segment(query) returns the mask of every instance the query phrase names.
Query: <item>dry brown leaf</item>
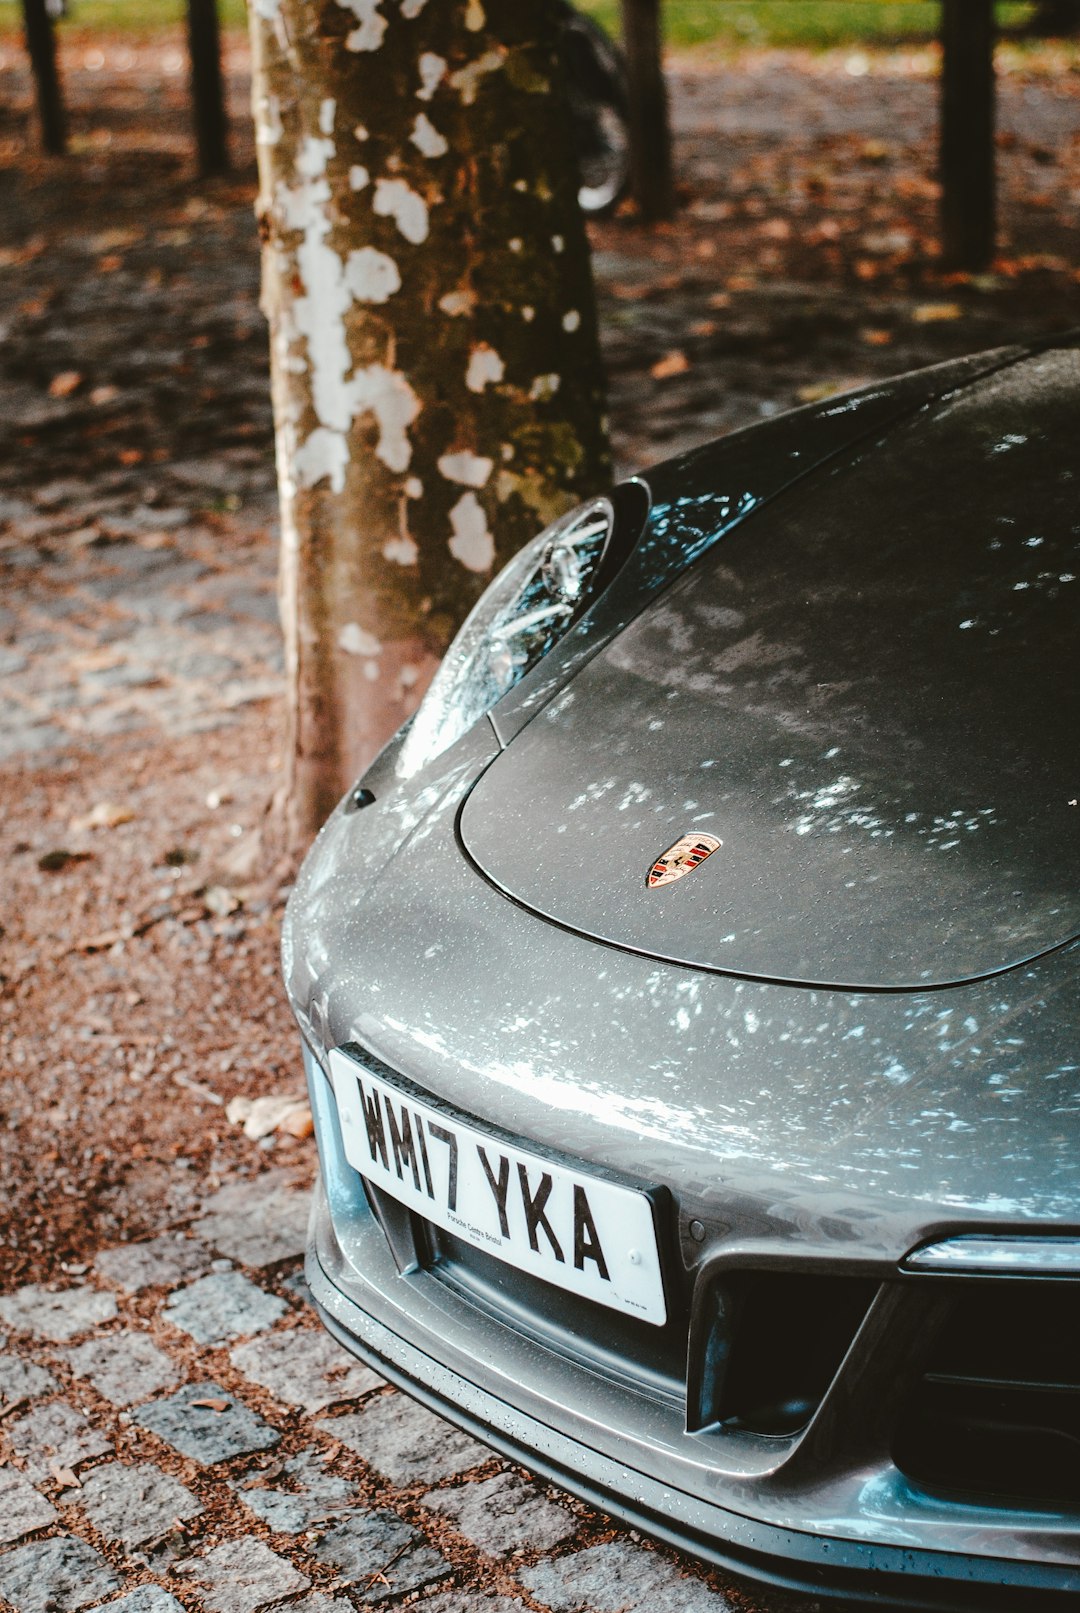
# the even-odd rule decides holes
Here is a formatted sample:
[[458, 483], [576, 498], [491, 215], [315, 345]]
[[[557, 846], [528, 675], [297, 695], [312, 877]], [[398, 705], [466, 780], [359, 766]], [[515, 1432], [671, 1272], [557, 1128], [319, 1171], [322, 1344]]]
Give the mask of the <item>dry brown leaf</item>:
[[128, 807], [107, 801], [103, 801], [96, 804], [89, 813], [77, 817], [71, 820], [70, 827], [74, 832], [116, 827], [134, 820], [135, 812]]
[[83, 378], [80, 372], [73, 370], [68, 370], [59, 373], [53, 377], [49, 385], [48, 390], [49, 396], [60, 399], [68, 397], [81, 385]]
[[86, 851], [78, 851], [74, 852], [64, 848], [58, 848], [40, 855], [37, 865], [39, 870], [52, 873], [61, 871], [73, 864], [92, 860], [93, 853]]
[[226, 917], [237, 911], [241, 904], [235, 893], [221, 885], [210, 885], [202, 892], [202, 900], [205, 910], [217, 917]]
[[690, 361], [682, 350], [675, 349], [665, 355], [650, 367], [650, 374], [654, 379], [661, 380], [668, 379], [687, 372], [690, 368]]
[[49, 1471], [51, 1476], [60, 1489], [81, 1488], [81, 1482], [70, 1467], [62, 1465], [52, 1459], [49, 1463]]
[[920, 324], [950, 321], [962, 318], [964, 310], [960, 304], [953, 302], [924, 303], [915, 307], [912, 313], [912, 317], [915, 322]]
[[73, 671], [94, 671], [111, 669], [123, 663], [125, 659], [124, 653], [114, 646], [106, 646], [71, 657], [69, 664]]
[[284, 1118], [277, 1129], [299, 1139], [307, 1138], [313, 1134], [314, 1128], [312, 1112], [308, 1105], [298, 1108]]
[[230, 1404], [229, 1400], [221, 1397], [203, 1397], [191, 1400], [188, 1404], [189, 1408], [196, 1408], [209, 1409], [217, 1413], [221, 1413], [228, 1409]]

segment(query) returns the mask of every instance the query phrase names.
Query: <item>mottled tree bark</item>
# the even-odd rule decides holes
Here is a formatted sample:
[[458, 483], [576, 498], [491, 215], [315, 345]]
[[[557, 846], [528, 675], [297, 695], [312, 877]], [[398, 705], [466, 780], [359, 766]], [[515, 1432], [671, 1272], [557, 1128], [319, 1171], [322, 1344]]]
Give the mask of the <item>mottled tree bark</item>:
[[66, 123], [56, 57], [56, 45], [53, 24], [44, 0], [23, 0], [25, 38], [35, 84], [38, 111], [44, 150], [50, 154], [63, 155], [66, 149]]
[[941, 23], [942, 71], [940, 154], [942, 251], [946, 266], [971, 272], [985, 269], [993, 259], [995, 240], [995, 89], [994, 66], [995, 17], [993, 0], [943, 0]]
[[352, 779], [415, 706], [459, 622], [497, 569], [545, 523], [602, 484], [609, 466], [601, 416], [602, 382], [587, 245], [576, 199], [576, 163], [556, 75], [555, 18], [543, 0], [250, 0], [266, 312], [269, 319], [282, 524], [281, 594], [290, 696], [289, 830], [294, 846], [308, 838]]
[[204, 177], [224, 173], [228, 168], [228, 129], [220, 51], [220, 34], [216, 0], [187, 0], [187, 23], [193, 111], [199, 172]]
[[632, 192], [642, 219], [648, 223], [670, 219], [676, 209], [667, 90], [663, 70], [661, 0], [621, 0], [622, 42], [627, 65]]

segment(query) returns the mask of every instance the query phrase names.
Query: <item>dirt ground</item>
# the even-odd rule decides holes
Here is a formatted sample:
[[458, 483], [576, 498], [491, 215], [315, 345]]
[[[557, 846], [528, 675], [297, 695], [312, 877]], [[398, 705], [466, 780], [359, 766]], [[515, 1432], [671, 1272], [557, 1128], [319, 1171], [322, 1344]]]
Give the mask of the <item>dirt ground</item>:
[[[33, 155], [26, 67], [10, 36], [0, 39], [0, 590], [2, 868], [0, 1160], [0, 1287], [77, 1270], [97, 1248], [188, 1221], [216, 1184], [284, 1163], [312, 1172], [312, 1142], [278, 1134], [254, 1143], [224, 1116], [228, 1099], [297, 1089], [299, 1053], [279, 985], [276, 935], [290, 876], [276, 847], [271, 803], [281, 777], [280, 660], [273, 614], [275, 511], [265, 332], [259, 311], [245, 45], [230, 38], [227, 53], [235, 171], [227, 180], [196, 182], [189, 152], [183, 55], [178, 38], [151, 43], [69, 36], [65, 69], [74, 138], [66, 161]], [[1049, 334], [1080, 324], [1080, 57], [1066, 46], [1003, 54], [999, 144], [1002, 178], [1002, 256], [986, 276], [943, 276], [934, 255], [934, 54], [928, 50], [678, 59], [671, 76], [682, 206], [674, 224], [648, 233], [625, 215], [593, 229], [617, 460], [625, 470], [850, 384], [1000, 342]]]

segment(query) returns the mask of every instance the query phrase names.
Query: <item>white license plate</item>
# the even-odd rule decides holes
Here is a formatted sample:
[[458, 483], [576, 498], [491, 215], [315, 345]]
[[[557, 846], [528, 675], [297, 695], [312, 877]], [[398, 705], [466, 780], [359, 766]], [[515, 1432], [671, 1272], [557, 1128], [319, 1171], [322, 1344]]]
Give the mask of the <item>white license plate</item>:
[[502, 1141], [383, 1081], [336, 1048], [329, 1058], [346, 1157], [360, 1175], [431, 1222], [493, 1256], [570, 1291], [658, 1326], [666, 1321], [666, 1311], [652, 1207], [645, 1194], [569, 1168]]

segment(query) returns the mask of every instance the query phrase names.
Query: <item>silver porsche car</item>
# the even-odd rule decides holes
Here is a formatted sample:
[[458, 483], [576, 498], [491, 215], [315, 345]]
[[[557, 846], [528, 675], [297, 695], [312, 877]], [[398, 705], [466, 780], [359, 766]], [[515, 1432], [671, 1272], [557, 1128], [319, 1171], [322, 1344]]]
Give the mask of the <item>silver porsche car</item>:
[[1080, 445], [1080, 342], [983, 354], [789, 413], [634, 477], [545, 530], [495, 580], [459, 633], [419, 711], [336, 810], [307, 858], [286, 915], [284, 969], [303, 1044], [322, 1165], [306, 1272], [325, 1324], [343, 1344], [446, 1416], [617, 1516], [714, 1563], [775, 1584], [908, 1606], [1080, 1605]]

